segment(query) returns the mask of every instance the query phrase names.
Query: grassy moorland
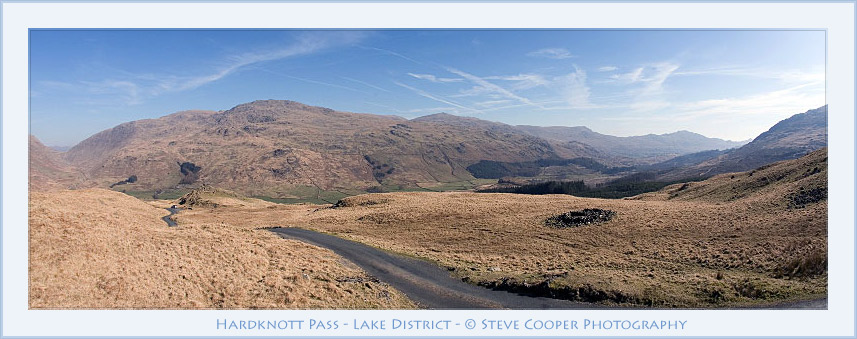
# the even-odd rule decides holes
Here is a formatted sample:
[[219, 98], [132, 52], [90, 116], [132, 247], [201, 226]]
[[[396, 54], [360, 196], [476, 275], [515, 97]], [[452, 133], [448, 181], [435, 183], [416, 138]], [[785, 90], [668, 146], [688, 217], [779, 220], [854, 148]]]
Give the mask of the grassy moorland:
[[[284, 309], [367, 309], [414, 308], [413, 304], [400, 293], [368, 276], [361, 270], [329, 251], [297, 241], [281, 239], [270, 232], [218, 222], [199, 222], [179, 217], [179, 227], [169, 228], [161, 219], [167, 211], [124, 194], [102, 189], [88, 189], [75, 191], [31, 192], [29, 203], [30, 248], [29, 259], [29, 307], [39, 309], [133, 308], [154, 309], [221, 309]], [[237, 202], [236, 208], [264, 208], [273, 204], [260, 201], [249, 205], [248, 200], [221, 195], [216, 201], [225, 206]], [[167, 206], [172, 202], [162, 201], [153, 204], [159, 207]]]
[[[436, 192], [470, 190], [480, 185], [494, 184], [497, 180], [485, 179], [472, 179], [472, 180], [448, 182], [434, 182], [416, 183], [409, 185], [400, 185], [392, 184], [372, 186], [365, 190], [350, 188], [335, 188], [324, 190], [314, 186], [298, 186], [277, 192], [277, 198], [260, 195], [252, 198], [280, 204], [297, 204], [304, 203], [324, 205], [322, 204], [331, 204], [346, 197], [368, 193], [395, 192]], [[127, 189], [123, 184], [112, 189], [127, 194], [142, 200], [175, 200], [192, 191], [191, 187], [167, 189], [158, 191], [152, 191]]]
[[[378, 282], [329, 251], [299, 242], [280, 239], [262, 228], [277, 226], [299, 226], [340, 236], [384, 249], [426, 259], [448, 268], [451, 273], [473, 284], [545, 296], [627, 306], [710, 308], [762, 305], [827, 296], [827, 154], [823, 149], [799, 159], [774, 164], [747, 172], [718, 175], [706, 181], [671, 185], [659, 191], [619, 200], [553, 195], [457, 192], [403, 192], [368, 194], [345, 198], [334, 205], [282, 205], [243, 197], [217, 188], [198, 196], [200, 203], [176, 216], [180, 227], [168, 228], [159, 218], [167, 213], [160, 208], [178, 201], [142, 202], [130, 196], [106, 190], [65, 191], [30, 194], [30, 306], [34, 308], [409, 308], [415, 306], [398, 292]], [[594, 208], [612, 211], [610, 221], [565, 228], [551, 227], [545, 220], [563, 213]]]
[[[463, 279], [479, 285], [571, 299], [626, 305], [646, 305], [668, 307], [725, 307], [766, 304], [827, 296], [827, 251], [826, 150], [792, 161], [784, 162], [750, 172], [722, 175], [703, 182], [672, 185], [659, 192], [622, 200], [581, 198], [564, 195], [525, 195], [458, 192], [440, 193], [399, 193], [371, 194], [346, 198], [335, 206], [278, 206], [262, 209], [222, 209], [214, 211], [193, 210], [181, 217], [205, 223], [220, 222], [237, 227], [300, 226], [338, 235], [385, 249], [435, 261]], [[588, 208], [609, 209], [617, 214], [608, 222], [569, 228], [547, 227], [544, 220], [560, 213]]]

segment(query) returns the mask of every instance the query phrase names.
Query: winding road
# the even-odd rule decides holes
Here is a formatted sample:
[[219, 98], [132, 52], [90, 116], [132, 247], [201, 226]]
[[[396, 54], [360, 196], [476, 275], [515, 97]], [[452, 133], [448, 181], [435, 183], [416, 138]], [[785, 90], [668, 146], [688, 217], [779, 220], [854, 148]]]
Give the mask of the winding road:
[[[509, 292], [493, 290], [468, 284], [452, 277], [449, 272], [429, 262], [381, 250], [361, 243], [314, 231], [292, 227], [284, 228], [277, 227], [268, 229], [283, 238], [298, 240], [329, 249], [360, 267], [369, 274], [388, 284], [405, 294], [421, 308], [434, 309], [608, 309], [603, 305], [548, 298], [527, 296]], [[747, 307], [737, 309], [827, 309], [827, 297], [810, 300], [778, 303], [769, 305]], [[179, 212], [181, 208], [165, 208], [170, 214], [161, 218], [170, 227], [178, 226], [172, 216]]]
[[166, 210], [170, 212], [170, 214], [166, 216], [162, 217], [162, 220], [167, 223], [168, 227], [174, 227], [178, 226], [178, 225], [175, 220], [172, 219], [172, 216], [179, 212], [182, 209], [178, 208], [165, 208]]
[[[364, 244], [330, 235], [299, 228], [270, 228], [269, 230], [284, 238], [298, 240], [329, 249], [360, 267], [366, 272], [402, 292], [421, 307], [431, 309], [607, 309], [611, 307], [595, 304], [539, 297], [531, 297], [509, 292], [493, 290], [468, 284], [452, 277], [449, 272], [432, 263], [381, 250]], [[827, 297], [817, 299], [730, 308], [732, 309], [827, 309]], [[621, 309], [628, 308], [612, 307]]]
[[272, 228], [271, 231], [284, 238], [299, 240], [329, 249], [360, 267], [366, 272], [402, 292], [421, 307], [431, 309], [582, 309], [605, 308], [594, 304], [555, 299], [525, 296], [514, 293], [493, 290], [468, 284], [450, 276], [449, 272], [432, 263], [380, 250], [360, 243], [313, 231], [297, 228]]

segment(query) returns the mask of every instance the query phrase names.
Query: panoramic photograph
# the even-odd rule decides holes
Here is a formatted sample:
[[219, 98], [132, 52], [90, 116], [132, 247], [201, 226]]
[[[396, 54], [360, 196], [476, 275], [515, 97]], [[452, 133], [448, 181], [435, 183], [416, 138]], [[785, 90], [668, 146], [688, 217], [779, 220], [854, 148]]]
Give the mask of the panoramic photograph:
[[828, 309], [828, 113], [825, 89], [826, 35], [825, 30], [217, 30], [119, 30], [33, 29], [29, 32], [28, 305], [30, 309], [342, 309]]

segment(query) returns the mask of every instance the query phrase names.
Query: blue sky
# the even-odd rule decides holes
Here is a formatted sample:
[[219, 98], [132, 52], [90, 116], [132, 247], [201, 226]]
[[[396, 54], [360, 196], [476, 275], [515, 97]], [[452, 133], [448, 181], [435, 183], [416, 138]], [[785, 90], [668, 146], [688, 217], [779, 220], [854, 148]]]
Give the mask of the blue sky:
[[30, 32], [31, 132], [48, 145], [71, 146], [97, 132], [131, 120], [154, 118], [187, 109], [225, 110], [242, 103], [263, 99], [287, 99], [344, 111], [397, 115], [408, 118], [442, 112], [513, 124], [585, 126], [602, 133], [622, 136], [690, 130], [707, 136], [735, 140], [751, 139], [785, 117], [824, 105], [825, 37], [823, 31], [741, 31], [449, 30], [311, 31], [289, 30], [35, 30]]

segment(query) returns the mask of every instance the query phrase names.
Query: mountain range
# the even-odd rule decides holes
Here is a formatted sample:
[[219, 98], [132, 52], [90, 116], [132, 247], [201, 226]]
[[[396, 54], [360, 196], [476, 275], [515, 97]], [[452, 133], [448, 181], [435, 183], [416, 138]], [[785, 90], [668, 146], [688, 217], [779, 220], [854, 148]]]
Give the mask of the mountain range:
[[41, 191], [54, 189], [83, 188], [85, 185], [85, 176], [79, 171], [65, 160], [63, 153], [50, 148], [44, 145], [35, 137], [31, 135], [29, 137], [29, 188], [32, 190]]
[[546, 139], [558, 142], [571, 143], [583, 143], [602, 153], [620, 157], [635, 159], [637, 163], [648, 161], [662, 161], [680, 155], [707, 150], [723, 150], [743, 146], [746, 142], [724, 140], [715, 138], [709, 138], [699, 134], [687, 131], [680, 131], [661, 135], [651, 134], [641, 136], [619, 137], [597, 133], [584, 126], [569, 127], [557, 126], [545, 127], [522, 125], [515, 127], [526, 133]]
[[[594, 163], [596, 169], [656, 166], [656, 162], [707, 150], [718, 157], [702, 156], [706, 163], [697, 163], [698, 157], [680, 167], [662, 166], [675, 175], [740, 171], [753, 164], [795, 158], [826, 145], [826, 106], [786, 120], [741, 148], [741, 143], [711, 138], [685, 131], [659, 135], [617, 137], [596, 133], [584, 127], [552, 127], [514, 126], [473, 118], [440, 113], [409, 120], [401, 117], [347, 112], [282, 100], [262, 100], [239, 105], [226, 111], [184, 111], [158, 118], [128, 122], [95, 134], [63, 153], [45, 147], [33, 136], [30, 140], [31, 188], [72, 188], [94, 186], [133, 191], [154, 191], [206, 183], [245, 194], [272, 197], [287, 197], [296, 190], [304, 189], [365, 191], [374, 187], [416, 187], [422, 183], [442, 183], [472, 181], [471, 165], [486, 161], [505, 163], [543, 162], [575, 166]], [[687, 173], [680, 169], [695, 168]], [[661, 175], [670, 176], [662, 169]]]
[[661, 172], [658, 176], [660, 180], [673, 180], [692, 177], [700, 177], [704, 178], [723, 173], [745, 171], [754, 169], [774, 162], [798, 158], [828, 145], [827, 134], [828, 112], [826, 105], [819, 108], [795, 115], [779, 122], [744, 146], [734, 149], [719, 153], [700, 153], [684, 156], [696, 158], [693, 164], [669, 166], [660, 166], [668, 169]]

